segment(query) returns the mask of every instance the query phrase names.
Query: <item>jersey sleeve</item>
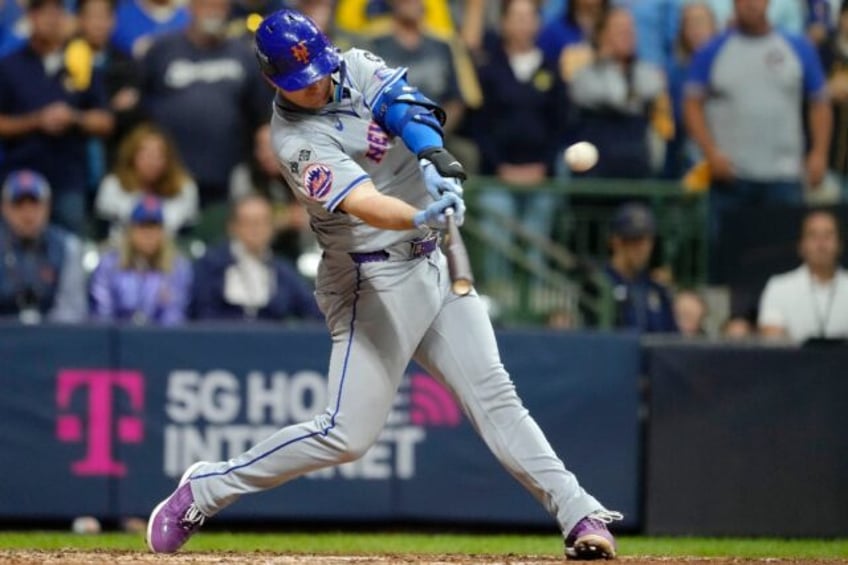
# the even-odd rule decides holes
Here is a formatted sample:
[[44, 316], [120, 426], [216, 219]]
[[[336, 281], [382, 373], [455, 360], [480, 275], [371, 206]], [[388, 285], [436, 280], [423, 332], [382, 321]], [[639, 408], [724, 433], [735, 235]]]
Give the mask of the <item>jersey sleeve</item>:
[[709, 90], [710, 78], [713, 64], [719, 52], [729, 38], [729, 34], [725, 33], [709, 42], [694, 55], [684, 87], [685, 97], [692, 97], [701, 98], [705, 96]]
[[827, 94], [827, 88], [825, 75], [820, 58], [809, 41], [803, 36], [785, 34], [784, 36], [790, 44], [798, 57], [801, 63], [803, 71], [803, 85], [805, 94], [812, 99], [819, 99], [826, 98]]
[[307, 199], [321, 204], [326, 210], [333, 212], [352, 190], [370, 178], [365, 172], [351, 157], [344, 153], [340, 145], [334, 140], [325, 136], [317, 136], [308, 140], [301, 136], [291, 136], [284, 141], [277, 154], [283, 176], [293, 191], [302, 195]]
[[344, 54], [346, 65], [347, 80], [351, 81], [357, 90], [361, 92], [368, 108], [372, 108], [382, 92], [399, 80], [405, 78], [407, 74], [407, 68], [403, 67], [395, 68], [388, 66], [383, 59], [369, 51], [358, 49], [352, 49]]

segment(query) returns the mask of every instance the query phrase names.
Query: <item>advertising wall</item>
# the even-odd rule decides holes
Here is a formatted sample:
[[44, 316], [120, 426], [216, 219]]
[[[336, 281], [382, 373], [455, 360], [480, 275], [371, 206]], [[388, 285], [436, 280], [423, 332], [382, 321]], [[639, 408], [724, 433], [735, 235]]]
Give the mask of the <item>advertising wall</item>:
[[[219, 327], [172, 330], [103, 327], [67, 328], [0, 326], [0, 450], [6, 463], [5, 481], [0, 481], [0, 518], [62, 518], [83, 514], [110, 517], [147, 514], [155, 503], [171, 490], [182, 471], [193, 461], [226, 459], [246, 449], [281, 426], [307, 419], [324, 409], [329, 338], [323, 329]], [[409, 367], [383, 434], [364, 458], [338, 468], [319, 471], [269, 492], [243, 499], [221, 514], [231, 519], [332, 520], [425, 520], [538, 526], [554, 524], [538, 504], [501, 468], [468, 423], [448, 389], [415, 366]], [[626, 527], [639, 527], [639, 414], [638, 381], [641, 348], [633, 336], [563, 334], [540, 332], [503, 332], [499, 336], [503, 358], [524, 401], [554, 447], [587, 488], [607, 504], [627, 515]]]

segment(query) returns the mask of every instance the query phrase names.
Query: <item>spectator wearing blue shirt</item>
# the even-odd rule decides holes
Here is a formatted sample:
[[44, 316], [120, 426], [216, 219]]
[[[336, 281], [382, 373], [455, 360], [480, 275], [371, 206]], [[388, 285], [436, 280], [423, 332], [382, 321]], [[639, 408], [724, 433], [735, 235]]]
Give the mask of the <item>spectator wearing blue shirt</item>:
[[192, 310], [195, 318], [203, 320], [258, 320], [279, 321], [292, 319], [321, 320], [322, 316], [311, 290], [288, 262], [273, 256], [270, 245], [274, 234], [271, 203], [259, 195], [247, 195], [232, 204], [229, 226], [230, 241], [209, 250], [195, 265], [195, 279]]
[[184, 30], [189, 24], [191, 18], [188, 10], [184, 4], [176, 0], [120, 0], [116, 13], [116, 23], [111, 42], [123, 53], [137, 58], [143, 56], [157, 35]]
[[148, 195], [140, 199], [134, 208], [120, 243], [120, 248], [106, 253], [92, 275], [90, 283], [91, 315], [95, 321], [128, 322], [139, 325], [176, 325], [184, 322], [189, 301], [192, 274], [190, 262], [179, 254], [163, 227], [164, 216], [162, 203], [156, 196]]
[[[710, 207], [711, 248], [717, 249], [720, 219], [725, 213], [742, 207], [770, 204], [799, 204], [802, 200], [802, 182], [817, 187], [824, 179], [831, 135], [832, 115], [822, 66], [812, 46], [805, 38], [774, 30], [767, 18], [768, 0], [735, 0], [736, 28], [719, 35], [695, 55], [685, 90], [685, 119], [690, 136], [699, 146], [708, 161], [711, 176]], [[806, 155], [802, 112], [805, 101], [807, 105], [810, 148]]]
[[24, 168], [37, 169], [47, 178], [52, 189], [53, 217], [56, 222], [77, 233], [85, 229], [85, 203], [87, 180], [86, 142], [89, 136], [107, 136], [113, 129], [113, 116], [107, 109], [107, 103], [100, 74], [63, 49], [66, 12], [60, 0], [30, 0], [27, 15], [31, 28], [30, 40], [24, 47], [0, 60], [0, 136], [4, 152], [3, 172]]
[[550, 20], [543, 28], [539, 35], [537, 43], [547, 59], [558, 61], [563, 48], [575, 44], [590, 41], [599, 23], [609, 8], [610, 0], [571, 0], [568, 5], [559, 16]]
[[62, 229], [48, 224], [51, 191], [47, 180], [39, 173], [29, 170], [18, 170], [9, 174], [2, 187], [2, 221], [0, 227], [0, 317], [16, 317], [24, 323], [35, 323], [43, 319], [56, 322], [79, 322], [85, 319], [87, 312], [85, 296], [85, 275], [82, 264], [82, 251], [79, 239]]
[[669, 89], [675, 125], [675, 137], [668, 147], [666, 172], [670, 178], [679, 178], [702, 158], [696, 144], [687, 137], [683, 117], [684, 86], [688, 76], [694, 54], [716, 35], [717, 29], [714, 16], [707, 3], [697, 0], [686, 4], [680, 14], [680, 24], [668, 71]]
[[648, 267], [653, 249], [656, 231], [655, 220], [649, 208], [639, 203], [626, 203], [617, 209], [612, 219], [610, 229], [611, 233], [610, 244], [612, 255], [604, 270], [612, 289], [612, 294], [615, 305], [615, 327], [653, 333], [676, 333], [678, 329], [675, 320], [672, 300], [667, 289], [650, 278]]
[[0, 57], [4, 56], [15, 51], [25, 44], [27, 40], [24, 12], [19, 0], [6, 0], [0, 4]]
[[142, 61], [142, 104], [151, 119], [169, 134], [175, 143], [185, 164], [198, 186], [201, 205], [224, 202], [230, 197], [234, 171], [250, 162], [253, 139], [257, 129], [268, 126], [272, 97], [271, 89], [262, 78], [252, 49], [244, 40], [227, 37], [227, 19], [230, 9], [230, 0], [190, 0], [192, 22], [185, 31], [158, 37]]
[[679, 0], [616, 0], [615, 5], [629, 9], [634, 18], [637, 38], [637, 53], [640, 58], [662, 68], [667, 68], [678, 26], [679, 14]]

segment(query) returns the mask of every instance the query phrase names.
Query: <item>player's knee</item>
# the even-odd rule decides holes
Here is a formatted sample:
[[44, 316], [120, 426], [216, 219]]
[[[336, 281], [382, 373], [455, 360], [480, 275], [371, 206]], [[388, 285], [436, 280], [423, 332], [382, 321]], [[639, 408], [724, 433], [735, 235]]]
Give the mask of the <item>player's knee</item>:
[[343, 442], [339, 451], [339, 458], [342, 463], [357, 460], [363, 456], [373, 444], [376, 438], [352, 437]]

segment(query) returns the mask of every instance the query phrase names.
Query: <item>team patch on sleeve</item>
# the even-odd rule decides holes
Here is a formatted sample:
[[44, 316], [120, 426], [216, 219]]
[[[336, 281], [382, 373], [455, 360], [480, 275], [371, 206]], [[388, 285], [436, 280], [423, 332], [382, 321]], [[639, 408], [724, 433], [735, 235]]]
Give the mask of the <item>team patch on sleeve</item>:
[[329, 166], [319, 163], [314, 163], [307, 166], [303, 172], [303, 185], [309, 197], [320, 202], [326, 201], [330, 194], [332, 188], [333, 178], [333, 173]]

